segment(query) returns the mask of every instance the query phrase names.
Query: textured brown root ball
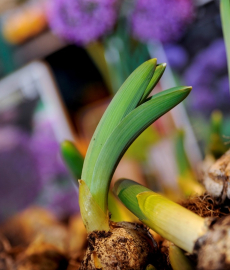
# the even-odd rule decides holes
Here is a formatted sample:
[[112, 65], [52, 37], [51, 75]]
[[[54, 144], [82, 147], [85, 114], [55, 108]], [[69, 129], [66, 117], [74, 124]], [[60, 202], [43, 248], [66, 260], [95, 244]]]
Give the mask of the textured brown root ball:
[[81, 264], [80, 270], [94, 270], [98, 269], [109, 270], [125, 269], [139, 270], [144, 269], [153, 259], [155, 251], [157, 251], [157, 244], [151, 236], [148, 231], [145, 227], [139, 224], [124, 222], [118, 223], [111, 223], [111, 231], [107, 232], [101, 231], [94, 231], [88, 235], [88, 247], [84, 258]]
[[198, 256], [198, 262], [197, 269], [200, 270], [214, 269], [217, 270], [225, 270], [230, 269], [230, 215], [219, 219], [215, 219], [210, 222], [209, 229], [207, 233], [204, 236], [200, 237], [196, 243], [194, 251]]

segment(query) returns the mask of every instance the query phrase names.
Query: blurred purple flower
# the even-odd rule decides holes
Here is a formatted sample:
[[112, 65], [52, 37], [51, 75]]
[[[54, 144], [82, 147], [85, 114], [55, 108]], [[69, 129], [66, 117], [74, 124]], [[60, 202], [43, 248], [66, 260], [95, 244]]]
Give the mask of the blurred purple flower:
[[227, 66], [227, 62], [225, 45], [223, 39], [217, 39], [206, 49], [202, 51], [199, 55], [201, 59], [199, 60], [202, 61], [203, 61], [205, 57], [206, 59], [203, 64], [205, 68], [216, 71], [226, 70]]
[[38, 201], [38, 204], [44, 207], [45, 207], [54, 213], [57, 217], [61, 219], [65, 217], [75, 213], [79, 211], [78, 194], [78, 192], [76, 186], [70, 181], [66, 181], [66, 179], [62, 179], [60, 184], [57, 182], [53, 183], [49, 183], [45, 186], [43, 191]]
[[223, 102], [226, 102], [227, 99], [229, 101], [228, 103], [230, 104], [230, 99], [229, 84], [229, 80], [228, 75], [227, 75], [223, 77], [219, 80], [218, 81], [217, 87], [219, 92], [218, 98]]
[[201, 111], [206, 114], [208, 114], [215, 109], [219, 109], [223, 111], [228, 110], [230, 102], [229, 85], [227, 73], [227, 62], [224, 42], [223, 39], [218, 39], [213, 42], [209, 47], [199, 53], [195, 58], [192, 63], [185, 72], [184, 76], [186, 84], [193, 86], [193, 90], [191, 94], [190, 103], [190, 108], [196, 110]]
[[201, 86], [202, 87], [197, 86], [196, 89], [196, 91], [192, 91], [190, 97], [190, 102], [192, 102], [194, 111], [195, 110], [200, 110], [200, 108], [203, 108], [205, 112], [208, 108], [216, 107], [215, 106], [216, 101], [214, 96], [209, 93], [209, 89]]
[[187, 63], [188, 59], [188, 55], [185, 49], [181, 46], [174, 44], [168, 44], [168, 45], [164, 47], [165, 52], [167, 57], [167, 59], [171, 67], [177, 69], [182, 69]]
[[138, 39], [143, 42], [150, 42], [155, 40], [160, 41], [164, 43], [177, 40], [181, 37], [185, 30], [187, 26], [191, 23], [194, 16], [194, 8], [192, 0], [151, 0], [153, 1], [145, 0], [137, 0], [133, 13], [131, 17], [131, 23], [133, 35]]
[[[64, 216], [78, 211], [77, 193], [71, 182], [71, 179], [60, 157], [60, 147], [54, 135], [52, 127], [50, 122], [41, 118], [35, 119], [34, 128], [32, 135], [20, 129], [13, 126], [0, 127], [0, 214], [0, 222], [11, 215], [29, 206], [30, 204], [39, 203], [43, 206], [53, 210], [59, 216]], [[42, 201], [38, 199], [43, 197]]]
[[80, 45], [85, 45], [91, 42], [96, 40], [108, 32], [112, 29], [116, 21], [117, 15], [117, 4], [118, 0], [52, 0], [48, 8], [48, 18], [49, 24], [54, 33], [65, 39]]
[[35, 158], [40, 178], [43, 185], [50, 181], [54, 180], [58, 175], [68, 175], [66, 168], [63, 163], [60, 156], [60, 147], [54, 135], [52, 127], [50, 121], [38, 121], [35, 126], [33, 135], [30, 140], [30, 147], [33, 154]]
[[16, 128], [10, 127], [5, 127], [0, 129], [0, 206], [1, 204], [0, 213], [0, 220], [1, 220], [22, 209], [27, 206], [35, 200], [42, 188], [37, 168], [36, 161], [29, 146], [30, 139], [28, 134]]
[[35, 159], [43, 189], [38, 198], [37, 203], [47, 208], [53, 212], [57, 217], [61, 218], [63, 217], [79, 211], [78, 201], [78, 197], [76, 189], [73, 185], [69, 174], [61, 158], [60, 153], [60, 147], [55, 137], [50, 121], [45, 120], [38, 120], [35, 124], [33, 132], [33, 136], [31, 138], [30, 147]]

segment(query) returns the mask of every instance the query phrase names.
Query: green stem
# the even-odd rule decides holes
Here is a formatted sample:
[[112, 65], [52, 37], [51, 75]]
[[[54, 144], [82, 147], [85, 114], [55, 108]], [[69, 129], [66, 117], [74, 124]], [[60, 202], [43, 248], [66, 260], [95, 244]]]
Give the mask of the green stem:
[[[114, 192], [130, 211], [132, 211], [141, 221], [163, 237], [176, 245], [186, 251], [192, 253], [194, 248], [195, 243], [199, 237], [205, 234], [207, 230], [205, 223], [205, 220], [192, 212], [162, 196], [145, 188], [138, 184], [133, 181], [126, 179], [118, 180], [114, 188]], [[138, 186], [139, 188], [139, 194], [138, 191]]]

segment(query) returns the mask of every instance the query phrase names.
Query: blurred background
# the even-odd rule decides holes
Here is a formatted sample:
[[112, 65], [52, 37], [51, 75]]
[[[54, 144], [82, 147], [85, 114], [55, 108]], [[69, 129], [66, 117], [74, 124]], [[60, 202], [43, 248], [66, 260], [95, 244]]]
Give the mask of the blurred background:
[[184, 103], [178, 106], [147, 129], [128, 150], [115, 173], [114, 178], [125, 177], [141, 182], [158, 191], [177, 190], [178, 166], [176, 157], [175, 142], [178, 132], [183, 133], [185, 151], [190, 164], [196, 173], [197, 164], [206, 156], [211, 132], [211, 114], [216, 110], [222, 112], [221, 135], [226, 147], [230, 139], [230, 102], [226, 55], [222, 32], [219, 7], [219, 1], [203, 0], [58, 0], [0, 0], [0, 222], [15, 213], [33, 204], [37, 204], [53, 211], [59, 218], [63, 219], [78, 211], [77, 185], [61, 160], [59, 143], [66, 139], [72, 140], [84, 156], [88, 143], [99, 120], [112, 97], [132, 71], [143, 62], [151, 58], [157, 58], [159, 63], [167, 62], [167, 68], [160, 82], [154, 89], [153, 93], [179, 85], [190, 85], [194, 88]]

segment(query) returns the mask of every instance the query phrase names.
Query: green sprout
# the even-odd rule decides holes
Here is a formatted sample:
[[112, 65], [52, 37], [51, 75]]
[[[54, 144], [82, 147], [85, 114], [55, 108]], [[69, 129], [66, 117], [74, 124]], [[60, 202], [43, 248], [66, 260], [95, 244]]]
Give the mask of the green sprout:
[[202, 234], [204, 225], [204, 219], [200, 217], [179, 205], [141, 185], [133, 181], [126, 179], [122, 179], [117, 181], [114, 187], [114, 192], [129, 210], [135, 214], [143, 223], [165, 238], [184, 250], [191, 253], [193, 250], [195, 241]]
[[[211, 269], [229, 269], [229, 259], [230, 255], [229, 251], [230, 247], [229, 243], [230, 239], [230, 227], [229, 229], [230, 216], [227, 216], [221, 219], [214, 219], [212, 220], [203, 218], [161, 195], [160, 195], [137, 183], [131, 180], [126, 179], [122, 179], [117, 181], [114, 187], [114, 192], [128, 209], [134, 213], [142, 222], [167, 240], [173, 243], [178, 247], [191, 254], [197, 254], [198, 258], [198, 264], [197, 269], [210, 269], [210, 260], [213, 268]], [[184, 260], [181, 255], [183, 254], [173, 254], [173, 260], [178, 255], [177, 262], [178, 264], [180, 260]], [[192, 269], [187, 266], [187, 268], [184, 267], [176, 269]]]
[[[85, 158], [80, 184], [79, 200], [82, 217], [88, 232], [96, 230], [102, 230], [109, 231], [108, 202], [108, 192], [112, 176], [122, 156], [134, 140], [151, 124], [161, 116], [183, 100], [191, 91], [191, 87], [175, 87], [159, 93], [149, 98], [147, 98], [152, 89], [159, 80], [165, 68], [165, 64], [159, 65], [156, 72], [156, 59], [151, 59], [140, 66], [131, 74], [121, 87], [111, 102], [104, 114], [92, 138]], [[90, 207], [91, 211], [87, 211]]]
[[[118, 266], [124, 269], [144, 269], [149, 263], [150, 254], [155, 250], [157, 245], [152, 238], [150, 239], [146, 229], [135, 223], [115, 223], [110, 221], [108, 206], [108, 202], [114, 204], [113, 199], [109, 194], [109, 188], [113, 174], [120, 160], [128, 148], [141, 133], [156, 120], [186, 98], [191, 91], [191, 87], [184, 86], [176, 87], [166, 90], [149, 97], [150, 93], [161, 77], [167, 64], [161, 64], [157, 65], [156, 59], [151, 59], [140, 66], [130, 75], [120, 88], [112, 100], [100, 121], [93, 135], [84, 160], [81, 177], [78, 181], [79, 183], [79, 202], [82, 219], [88, 233], [88, 237], [89, 245], [81, 265], [80, 269], [94, 269], [98, 267], [105, 269], [117, 269]], [[74, 175], [78, 177], [80, 171], [73, 168], [73, 163], [66, 153], [65, 146], [62, 150], [63, 157]], [[77, 155], [69, 150], [67, 152], [77, 159]], [[112, 266], [113, 262], [112, 258], [116, 258], [116, 266]], [[112, 210], [117, 211], [115, 206]]]

